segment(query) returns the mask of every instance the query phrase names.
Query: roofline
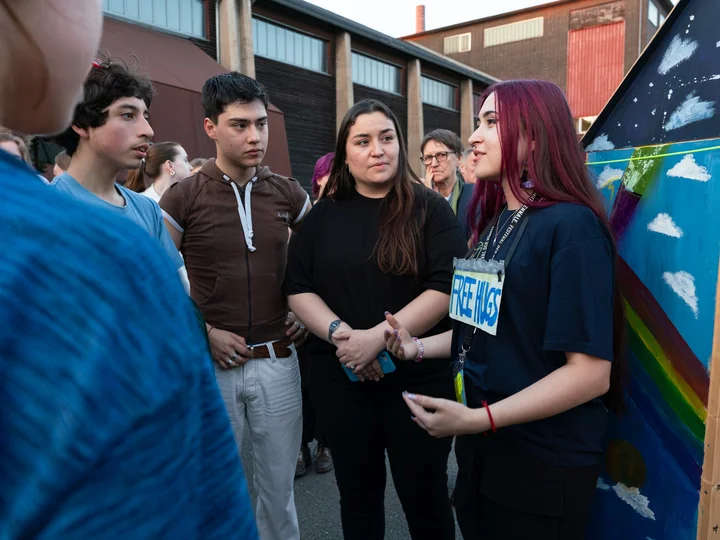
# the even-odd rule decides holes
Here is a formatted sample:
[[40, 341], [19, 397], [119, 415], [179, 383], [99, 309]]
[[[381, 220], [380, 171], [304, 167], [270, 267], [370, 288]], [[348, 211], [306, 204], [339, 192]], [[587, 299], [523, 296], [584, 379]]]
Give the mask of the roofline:
[[302, 0], [261, 0], [258, 4], [276, 4], [315, 18], [353, 34], [379, 43], [384, 46], [395, 50], [411, 57], [416, 58], [433, 65], [456, 73], [488, 86], [498, 82], [498, 79], [438, 53], [412, 43], [409, 43], [372, 29], [323, 8]]
[[[511, 17], [524, 14], [530, 13], [550, 7], [582, 1], [580, 0], [556, 0], [534, 6], [481, 18], [433, 29], [422, 32], [400, 37], [399, 40], [410, 40], [445, 31], [457, 29]], [[674, 7], [670, 0], [657, 0], [658, 2], [663, 3], [669, 13]]]

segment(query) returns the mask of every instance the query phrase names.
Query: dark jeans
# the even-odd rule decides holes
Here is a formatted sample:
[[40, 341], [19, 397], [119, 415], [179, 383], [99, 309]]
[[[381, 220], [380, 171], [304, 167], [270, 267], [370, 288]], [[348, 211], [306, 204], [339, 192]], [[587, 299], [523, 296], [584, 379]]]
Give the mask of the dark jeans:
[[309, 393], [310, 361], [309, 353], [305, 344], [297, 348], [301, 378], [302, 407], [303, 423], [302, 444], [306, 445], [316, 439], [320, 446], [329, 447], [317, 419], [317, 415]]
[[[333, 455], [335, 473], [340, 495], [342, 525], [345, 540], [383, 540], [385, 528], [384, 498], [386, 482], [385, 451], [388, 456], [392, 475], [398, 495], [407, 519], [412, 540], [455, 540], [454, 522], [448, 494], [447, 464], [452, 438], [434, 439], [412, 421], [410, 412], [402, 399], [400, 386], [384, 384], [391, 375], [379, 383], [344, 381], [326, 370], [317, 371], [313, 368], [310, 386], [312, 399]], [[408, 385], [408, 391], [440, 397], [451, 397], [453, 393], [452, 382], [448, 376], [420, 385]]]
[[454, 500], [458, 523], [464, 540], [582, 540], [600, 469], [600, 464], [587, 467], [560, 467], [540, 460], [511, 442], [503, 440], [499, 433], [487, 437], [472, 435], [456, 437], [455, 448], [459, 471], [454, 494]]

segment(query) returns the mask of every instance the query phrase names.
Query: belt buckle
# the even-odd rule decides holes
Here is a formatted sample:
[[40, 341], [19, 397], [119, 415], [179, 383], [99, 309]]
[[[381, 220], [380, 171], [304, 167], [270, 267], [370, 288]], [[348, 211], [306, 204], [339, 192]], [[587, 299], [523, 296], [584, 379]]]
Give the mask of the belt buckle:
[[253, 346], [248, 346], [248, 351], [249, 349], [250, 354], [249, 358], [254, 358], [254, 352], [255, 347]]

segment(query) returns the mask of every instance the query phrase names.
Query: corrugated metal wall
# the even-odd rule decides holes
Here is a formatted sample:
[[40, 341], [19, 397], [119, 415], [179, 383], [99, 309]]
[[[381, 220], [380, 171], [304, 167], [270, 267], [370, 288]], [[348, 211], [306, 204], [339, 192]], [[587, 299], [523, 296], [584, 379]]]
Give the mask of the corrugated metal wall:
[[612, 95], [621, 81], [624, 73], [625, 29], [625, 20], [615, 23], [591, 27], [570, 31], [568, 35], [568, 46], [567, 95], [574, 118], [597, 115]]

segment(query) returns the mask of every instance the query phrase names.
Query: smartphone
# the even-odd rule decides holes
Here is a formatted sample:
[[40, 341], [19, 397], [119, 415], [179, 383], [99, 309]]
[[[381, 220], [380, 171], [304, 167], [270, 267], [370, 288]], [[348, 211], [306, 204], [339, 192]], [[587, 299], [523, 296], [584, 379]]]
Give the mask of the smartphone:
[[[393, 362], [388, 352], [384, 350], [378, 355], [377, 359], [384, 374], [390, 373], [396, 370], [396, 367]], [[356, 382], [360, 380], [353, 371], [343, 365], [343, 368], [351, 381]]]

